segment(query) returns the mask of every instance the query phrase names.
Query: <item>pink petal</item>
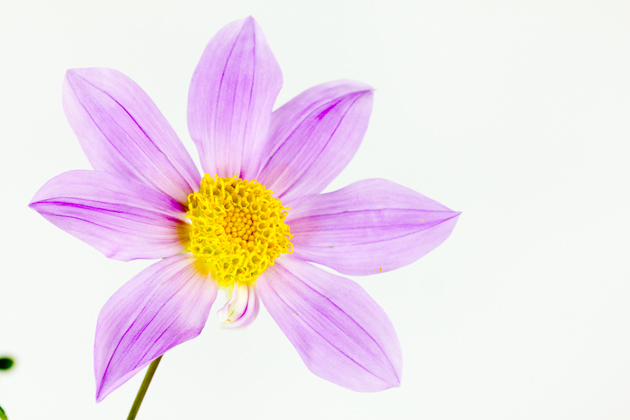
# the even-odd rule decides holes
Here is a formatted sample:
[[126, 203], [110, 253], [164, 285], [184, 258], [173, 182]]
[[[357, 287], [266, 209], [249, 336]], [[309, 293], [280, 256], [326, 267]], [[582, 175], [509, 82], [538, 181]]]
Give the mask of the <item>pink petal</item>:
[[182, 203], [186, 203], [188, 194], [199, 186], [200, 176], [191, 158], [176, 134], [147, 94], [133, 81], [121, 73], [111, 69], [98, 68], [68, 70], [64, 83], [63, 96], [63, 103], [67, 118], [93, 168], [139, 182], [161, 191]]
[[268, 268], [258, 280], [258, 288], [263, 304], [296, 349], [306, 365], [314, 374], [339, 385], [356, 391], [371, 392], [399, 386], [402, 368], [402, 357], [400, 345], [393, 326], [383, 309], [357, 284], [346, 278], [329, 273], [312, 265], [286, 255], [276, 260], [274, 266]]
[[182, 205], [160, 192], [143, 185], [103, 172], [77, 170], [64, 173], [48, 181], [35, 195], [30, 206], [52, 223], [58, 227], [92, 246], [110, 258], [124, 261], [141, 258], [160, 258], [176, 254], [183, 251], [188, 225], [184, 216], [185, 210]]
[[407, 265], [428, 253], [446, 240], [451, 233], [460, 214], [404, 186], [382, 179], [370, 179], [357, 182], [340, 190], [326, 194], [305, 196], [290, 203], [292, 207], [286, 220], [293, 235], [294, 257], [328, 266], [343, 274], [354, 275], [365, 275], [388, 271]]
[[198, 336], [204, 327], [217, 293], [217, 284], [207, 276], [199, 274], [194, 265], [195, 259], [188, 254], [180, 254], [157, 262], [138, 274], [117, 291], [106, 303], [99, 314], [96, 332], [94, 361], [97, 391], [96, 398], [99, 402], [152, 361], [173, 347]]
[[260, 154], [266, 138], [273, 105], [282, 85], [282, 73], [259, 25], [252, 17], [230, 23], [220, 30], [208, 44], [194, 73], [189, 90], [188, 113], [188, 123], [190, 135], [197, 145], [203, 170], [208, 174], [229, 177], [238, 174], [245, 179], [254, 179], [260, 163]]
[[270, 141], [266, 150], [266, 159], [257, 178], [265, 186], [275, 192], [276, 197], [288, 200], [304, 195], [321, 192], [346, 166], [354, 156], [366, 132], [373, 102], [372, 88], [359, 82], [341, 80], [320, 85], [305, 91], [273, 113], [270, 128]]

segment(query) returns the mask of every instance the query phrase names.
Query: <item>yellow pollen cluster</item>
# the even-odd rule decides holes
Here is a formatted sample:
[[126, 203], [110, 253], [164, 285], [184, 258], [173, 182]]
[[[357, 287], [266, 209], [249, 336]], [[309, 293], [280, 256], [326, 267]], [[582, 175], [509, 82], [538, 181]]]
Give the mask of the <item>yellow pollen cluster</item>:
[[288, 225], [284, 223], [288, 208], [282, 206], [281, 202], [273, 197], [270, 191], [256, 181], [246, 181], [235, 176], [228, 178], [215, 176], [214, 180], [206, 173], [201, 182], [199, 191], [188, 195], [188, 211], [186, 215], [191, 221], [190, 241], [186, 250], [197, 257], [198, 268], [203, 272], [208, 273], [223, 287], [228, 287], [237, 281], [241, 284], [252, 284], [280, 254], [292, 252], [291, 236]]

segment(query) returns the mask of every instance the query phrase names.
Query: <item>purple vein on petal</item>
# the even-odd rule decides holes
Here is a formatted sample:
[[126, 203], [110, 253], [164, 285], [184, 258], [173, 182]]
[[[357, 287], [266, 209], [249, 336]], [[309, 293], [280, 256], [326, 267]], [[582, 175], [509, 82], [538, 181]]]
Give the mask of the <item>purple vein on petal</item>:
[[357, 182], [337, 191], [320, 195], [314, 194], [290, 201], [285, 205], [293, 207], [286, 219], [293, 235], [294, 257], [328, 266], [343, 274], [356, 275], [375, 274], [395, 269], [411, 263], [434, 249], [446, 240], [451, 233], [460, 214], [410, 189], [386, 180], [372, 179]]
[[272, 108], [282, 83], [282, 76], [278, 65], [259, 26], [253, 18], [249, 17], [232, 23], [220, 30], [207, 45], [193, 75], [189, 91], [188, 108], [188, 125], [191, 136], [197, 147], [204, 172], [214, 176], [228, 177], [237, 174], [244, 179], [254, 179], [259, 167], [261, 151], [265, 144]]
[[372, 106], [372, 88], [359, 82], [341, 80], [316, 86], [302, 93], [277, 110], [272, 115], [269, 138], [262, 167], [257, 179], [274, 192], [276, 197], [289, 200], [308, 194], [321, 192], [345, 167], [356, 153], [367, 127]]
[[392, 325], [384, 312], [360, 286], [350, 280], [327, 272], [285, 254], [259, 278], [258, 287], [261, 299], [268, 311], [294, 346], [309, 369], [318, 376], [356, 391], [376, 391], [399, 385], [402, 362], [399, 343]]
[[180, 254], [157, 262], [134, 277], [109, 299], [99, 314], [95, 343], [95, 373], [97, 385], [97, 400], [98, 402], [140, 370], [169, 349], [198, 335], [205, 324], [217, 291], [217, 284], [198, 272], [194, 265], [195, 258], [188, 254]]
[[190, 156], [171, 127], [157, 108], [143, 90], [130, 79], [115, 70], [93, 68], [68, 70], [64, 84], [64, 109], [69, 122], [91, 164], [95, 169], [119, 175], [139, 182], [161, 191], [185, 204], [187, 196], [200, 182], [199, 174]]
[[[312, 160], [307, 163], [307, 165], [299, 165], [300, 170], [290, 176], [293, 178], [292, 182], [282, 189], [287, 192], [278, 195], [278, 197], [282, 197], [286, 194], [290, 200], [288, 192], [296, 189], [295, 186], [300, 180], [302, 176], [312, 170], [312, 168], [322, 155], [334, 137], [338, 130], [342, 122], [352, 107], [360, 98], [362, 94], [368, 93], [371, 91], [361, 91], [356, 94], [348, 94], [341, 98], [318, 115], [318, 119], [322, 119], [333, 109], [346, 98], [352, 97], [353, 99], [351, 104], [345, 112], [323, 144], [323, 147], [317, 151]], [[292, 194], [293, 197], [310, 193], [300, 189], [297, 193]], [[313, 190], [314, 193], [317, 190]]]
[[[184, 282], [174, 294], [163, 303], [160, 306], [153, 316], [139, 331], [135, 333], [133, 341], [137, 341], [147, 328], [155, 319], [168, 302], [170, 302], [173, 298], [185, 286]], [[119, 347], [131, 329], [136, 326], [137, 319], [150, 310], [146, 307], [144, 307], [137, 316], [129, 327], [121, 337], [119, 342], [111, 356], [104, 371], [105, 375], [109, 369], [111, 362]], [[152, 346], [143, 353], [142, 357], [138, 359], [138, 363], [134, 367], [134, 369], [138, 367], [140, 363], [149, 352], [151, 349], [166, 332], [169, 328], [166, 328], [155, 341]], [[156, 294], [158, 290], [154, 290], [148, 297], [146, 301], [150, 301]], [[176, 277], [186, 270], [185, 266], [180, 272], [175, 273], [173, 277]], [[173, 321], [168, 325], [172, 325]], [[151, 308], [153, 311], [155, 308]], [[180, 317], [178, 316], [175, 320]]]
[[[353, 357], [341, 350], [334, 342], [318, 331], [311, 325], [306, 322], [303, 318], [298, 315], [298, 318], [303, 325], [307, 327], [351, 361], [365, 371], [375, 376], [384, 381], [387, 380], [370, 371], [366, 366], [358, 361]], [[357, 322], [341, 308], [331, 301], [329, 302], [342, 314], [347, 316], [359, 329], [363, 330], [368, 337], [376, 344], [383, 354], [386, 354], [380, 344]], [[271, 283], [269, 287], [277, 297], [280, 300], [293, 312], [297, 314], [296, 310], [280, 295]], [[330, 321], [340, 332], [344, 333], [344, 331], [336, 321], [335, 323], [335, 318], [330, 318], [318, 308], [314, 307], [315, 310]], [[314, 292], [327, 299], [324, 295], [317, 291], [307, 284], [304, 284]], [[395, 372], [395, 368], [389, 359], [388, 362]], [[363, 343], [352, 340], [358, 345], [362, 345]], [[396, 371], [396, 376], [399, 381], [398, 374]]]
[[140, 258], [160, 258], [178, 253], [184, 249], [185, 237], [189, 224], [185, 218], [183, 206], [163, 193], [138, 183], [120, 178], [104, 172], [88, 171], [69, 171], [50, 180], [35, 195], [30, 206], [55, 225], [99, 250], [108, 257], [125, 261]]

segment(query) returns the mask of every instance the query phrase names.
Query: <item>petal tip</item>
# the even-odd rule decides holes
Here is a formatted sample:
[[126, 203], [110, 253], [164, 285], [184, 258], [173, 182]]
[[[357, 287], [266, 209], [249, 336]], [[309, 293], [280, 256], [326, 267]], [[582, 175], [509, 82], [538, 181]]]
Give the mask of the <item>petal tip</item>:
[[125, 75], [118, 71], [110, 68], [102, 67], [87, 67], [85, 68], [72, 68], [66, 70], [65, 78], [69, 81], [80, 81], [99, 84], [99, 81], [106, 80], [118, 77], [128, 79]]
[[397, 372], [396, 381], [395, 381], [390, 385], [394, 388], [398, 388], [401, 387], [401, 373], [403, 372]]
[[65, 75], [65, 79], [69, 81], [74, 81], [78, 79], [85, 79], [87, 71], [91, 69], [87, 68], [70, 68], [72, 69], [67, 69]]
[[448, 219], [457, 219], [458, 221], [459, 216], [463, 213], [460, 211], [452, 211], [452, 216]]
[[100, 403], [105, 397], [105, 395], [102, 395], [99, 388], [97, 388], [96, 395], [95, 394], [95, 399], [96, 403]]
[[240, 28], [240, 30], [246, 29], [253, 29], [256, 27], [257, 21], [252, 17], [254, 16], [250, 15], [232, 22], [224, 27], [225, 28], [231, 26]]
[[360, 93], [373, 93], [376, 89], [370, 85], [366, 83], [357, 80], [349, 79], [341, 79], [335, 83], [345, 84], [351, 87], [355, 92]]
[[377, 381], [371, 387], [369, 386], [361, 391], [368, 392], [378, 392], [393, 388], [400, 388], [401, 386], [402, 367], [400, 363], [398, 363], [398, 367], [394, 367], [395, 370], [386, 378], [374, 376]]
[[376, 89], [373, 87], [369, 85], [366, 85], [366, 88], [360, 93], [368, 94], [372, 94], [374, 93]]
[[101, 402], [114, 390], [110, 387], [105, 387], [105, 374], [101, 375], [97, 373], [96, 381], [96, 385], [95, 400], [97, 404]]
[[76, 68], [66, 69], [65, 77], [67, 78], [76, 74], [77, 74], [79, 69]]
[[366, 106], [370, 108], [373, 106], [374, 96], [374, 88], [368, 86], [368, 88], [360, 91], [356, 93], [358, 100], [363, 101], [364, 106]]

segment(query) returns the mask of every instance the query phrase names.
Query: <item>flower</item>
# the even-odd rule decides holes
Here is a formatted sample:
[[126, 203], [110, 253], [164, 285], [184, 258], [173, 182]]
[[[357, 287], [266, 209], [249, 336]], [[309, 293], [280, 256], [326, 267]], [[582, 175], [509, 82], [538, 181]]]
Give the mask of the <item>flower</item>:
[[401, 349], [393, 325], [381, 307], [355, 282], [309, 263], [319, 263], [347, 275], [379, 274], [411, 263], [442, 243], [451, 233], [459, 214], [399, 184], [380, 179], [361, 180], [335, 192], [321, 193], [352, 159], [366, 131], [372, 106], [373, 88], [355, 81], [340, 80], [313, 87], [271, 112], [282, 83], [281, 71], [257, 22], [250, 17], [228, 24], [209, 42], [193, 75], [189, 91], [188, 123], [205, 175], [201, 176], [184, 146], [147, 94], [136, 83], [115, 70], [99, 68], [68, 70], [64, 81], [63, 104], [67, 118], [94, 170], [68, 171], [50, 180], [35, 195], [30, 206], [55, 225], [96, 248], [106, 256], [118, 260], [161, 259], [131, 279], [106, 302], [98, 317], [95, 341], [96, 398], [98, 402], [169, 349], [200, 334], [219, 289], [226, 289], [230, 299], [218, 314], [225, 327], [245, 327], [255, 319], [261, 301], [314, 374], [355, 391], [377, 391], [400, 385], [402, 365]]

